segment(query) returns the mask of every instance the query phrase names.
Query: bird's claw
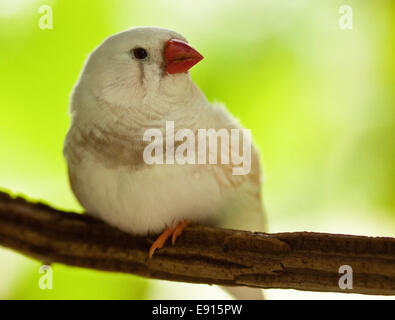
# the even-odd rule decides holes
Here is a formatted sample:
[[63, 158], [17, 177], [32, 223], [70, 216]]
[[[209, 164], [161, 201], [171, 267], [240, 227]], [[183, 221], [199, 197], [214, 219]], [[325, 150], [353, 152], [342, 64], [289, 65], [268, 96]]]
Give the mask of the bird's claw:
[[185, 221], [180, 222], [175, 229], [172, 235], [172, 245], [176, 244], [175, 243], [176, 238], [180, 235], [181, 235], [182, 231], [188, 226], [189, 222], [190, 221], [185, 220]]
[[164, 245], [167, 239], [171, 236], [172, 236], [172, 243], [174, 246], [176, 238], [181, 234], [184, 229], [189, 223], [190, 222], [185, 220], [185, 221], [180, 222], [176, 227], [170, 227], [166, 228], [150, 247], [148, 256], [151, 259], [156, 249], [161, 249]]

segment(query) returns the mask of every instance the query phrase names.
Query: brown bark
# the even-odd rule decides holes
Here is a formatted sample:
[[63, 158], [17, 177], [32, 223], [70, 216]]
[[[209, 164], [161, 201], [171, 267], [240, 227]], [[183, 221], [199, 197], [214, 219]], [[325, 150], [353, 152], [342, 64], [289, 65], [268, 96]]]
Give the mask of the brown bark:
[[[187, 227], [177, 241], [175, 247], [168, 244], [162, 249], [156, 252], [152, 260], [148, 259], [148, 250], [155, 237], [137, 237], [123, 232], [87, 215], [61, 211], [40, 203], [29, 202], [21, 198], [12, 198], [8, 194], [0, 192], [0, 245], [4, 246], [46, 262], [57, 262], [69, 265], [109, 271], [130, 273], [150, 278], [206, 284], [241, 285], [264, 288], [276, 288], [385, 295], [395, 295], [395, 238], [383, 237], [373, 237], [303, 232], [269, 234], [230, 230], [198, 225]], [[353, 289], [339, 289], [338, 282], [341, 276], [338, 272], [340, 265], [350, 265], [353, 270]]]

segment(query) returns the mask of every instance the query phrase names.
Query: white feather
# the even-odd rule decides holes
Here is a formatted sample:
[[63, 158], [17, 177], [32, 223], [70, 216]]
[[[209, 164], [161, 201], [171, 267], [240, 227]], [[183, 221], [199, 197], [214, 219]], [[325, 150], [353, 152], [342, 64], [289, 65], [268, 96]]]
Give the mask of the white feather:
[[[214, 223], [231, 228], [263, 231], [263, 216], [260, 195], [260, 182], [238, 176], [230, 177], [221, 166], [171, 165], [135, 165], [115, 160], [120, 154], [103, 155], [105, 146], [113, 140], [123, 148], [134, 148], [147, 128], [163, 128], [166, 120], [174, 121], [176, 128], [241, 128], [238, 123], [223, 106], [210, 104], [188, 74], [163, 75], [163, 45], [170, 37], [186, 41], [181, 35], [170, 30], [155, 28], [135, 28], [109, 38], [91, 54], [74, 89], [71, 104], [72, 123], [66, 139], [64, 152], [67, 162], [73, 189], [77, 197], [88, 212], [127, 232], [135, 234], [160, 233], [168, 226], [183, 220], [207, 223]], [[143, 64], [130, 58], [129, 50], [136, 46], [143, 46], [150, 54]], [[259, 161], [253, 164], [252, 172], [259, 175]], [[228, 185], [219, 183], [218, 179], [227, 179]], [[99, 139], [101, 146], [95, 147], [95, 139]], [[252, 150], [257, 158], [256, 150]]]

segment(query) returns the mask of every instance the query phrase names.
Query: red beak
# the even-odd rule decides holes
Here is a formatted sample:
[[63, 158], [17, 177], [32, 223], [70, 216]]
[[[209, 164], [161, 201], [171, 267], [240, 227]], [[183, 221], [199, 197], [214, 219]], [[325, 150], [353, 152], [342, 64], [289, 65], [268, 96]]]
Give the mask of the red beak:
[[169, 74], [183, 73], [186, 72], [196, 64], [203, 59], [202, 55], [183, 41], [175, 39], [171, 39], [167, 41], [165, 47], [164, 56], [166, 64], [165, 69], [166, 73]]

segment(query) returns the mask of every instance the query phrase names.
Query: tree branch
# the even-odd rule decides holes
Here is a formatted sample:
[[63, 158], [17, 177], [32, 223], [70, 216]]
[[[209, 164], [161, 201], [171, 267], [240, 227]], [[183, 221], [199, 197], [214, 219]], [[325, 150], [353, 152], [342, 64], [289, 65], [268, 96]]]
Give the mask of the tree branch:
[[[48, 263], [57, 262], [69, 265], [109, 271], [130, 273], [150, 278], [185, 282], [228, 285], [241, 285], [264, 288], [278, 288], [314, 291], [347, 292], [382, 295], [395, 295], [395, 238], [383, 237], [371, 237], [304, 232], [269, 234], [230, 230], [198, 225], [193, 225], [185, 229], [174, 247], [168, 244], [162, 249], [156, 252], [152, 260], [148, 259], [148, 250], [154, 238], [150, 237], [138, 237], [123, 232], [87, 215], [60, 211], [40, 203], [29, 202], [21, 198], [12, 198], [8, 194], [0, 192], [0, 244]], [[340, 289], [338, 283], [341, 276], [338, 272], [341, 265], [350, 265], [353, 270], [353, 289]]]

